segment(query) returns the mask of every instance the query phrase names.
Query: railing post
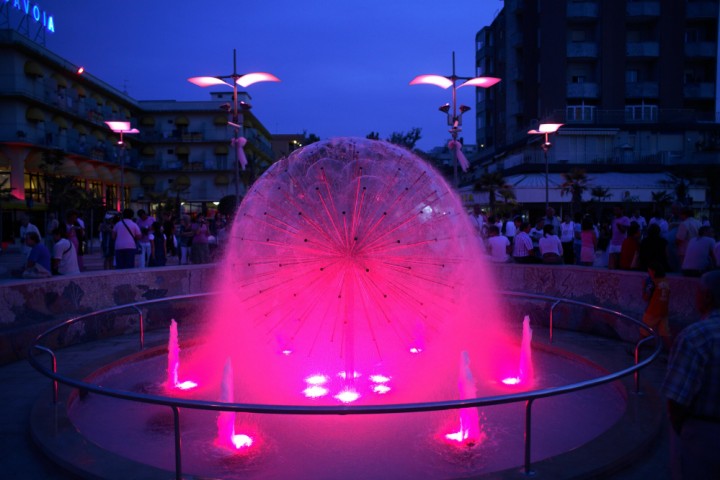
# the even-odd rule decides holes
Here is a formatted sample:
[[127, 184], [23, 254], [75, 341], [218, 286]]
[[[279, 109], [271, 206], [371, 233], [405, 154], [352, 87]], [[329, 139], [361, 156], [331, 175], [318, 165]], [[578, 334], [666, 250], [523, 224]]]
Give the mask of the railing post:
[[531, 468], [531, 431], [532, 427], [531, 414], [533, 399], [529, 399], [526, 401], [525, 416], [524, 461], [524, 472], [526, 476], [532, 476], [536, 473]]
[[134, 307], [138, 313], [139, 317], [139, 325], [140, 345], [140, 350], [144, 350], [144, 322], [142, 310], [136, 305], [133, 305], [133, 309]]
[[182, 478], [181, 444], [181, 438], [179, 420], [179, 408], [175, 405], [171, 406], [173, 412], [174, 424], [174, 428], [175, 468], [175, 476], [176, 480], [181, 480]]
[[557, 305], [562, 301], [560, 300], [556, 300], [551, 307], [550, 311], [549, 320], [549, 341], [552, 345], [553, 341], [553, 324], [554, 310]]

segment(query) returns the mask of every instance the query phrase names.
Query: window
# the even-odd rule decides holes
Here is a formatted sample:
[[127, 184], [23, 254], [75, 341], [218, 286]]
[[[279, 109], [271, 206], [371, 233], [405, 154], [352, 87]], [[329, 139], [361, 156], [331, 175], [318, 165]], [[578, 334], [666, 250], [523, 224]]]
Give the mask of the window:
[[578, 84], [585, 83], [586, 78], [585, 75], [573, 75], [571, 78], [571, 83]]
[[625, 75], [625, 79], [626, 83], [636, 83], [638, 80], [638, 71], [636, 70], [626, 70]]

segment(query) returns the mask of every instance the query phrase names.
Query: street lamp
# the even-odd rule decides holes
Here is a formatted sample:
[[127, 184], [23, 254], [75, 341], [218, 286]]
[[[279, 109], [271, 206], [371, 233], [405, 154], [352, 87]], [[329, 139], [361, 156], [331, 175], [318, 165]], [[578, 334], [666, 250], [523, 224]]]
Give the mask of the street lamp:
[[[461, 146], [457, 141], [458, 133], [462, 131], [462, 115], [471, 108], [462, 104], [458, 108], [456, 89], [466, 86], [471, 86], [487, 88], [497, 84], [502, 79], [494, 77], [464, 77], [456, 75], [455, 68], [455, 52], [452, 53], [452, 74], [449, 76], [444, 76], [431, 74], [427, 74], [416, 76], [410, 83], [410, 85], [426, 84], [439, 86], [444, 89], [452, 87], [452, 103], [447, 103], [438, 108], [447, 115], [447, 120], [452, 139], [449, 146], [454, 152], [453, 159], [453, 181], [456, 188], [458, 187], [458, 173], [457, 168], [459, 161], [464, 172], [469, 166], [464, 156], [462, 155]], [[461, 80], [465, 81], [459, 85], [456, 83]]]
[[120, 195], [120, 211], [122, 212], [125, 207], [124, 173], [125, 152], [125, 146], [123, 136], [126, 134], [136, 134], [140, 131], [136, 128], [132, 128], [130, 122], [124, 121], [104, 121], [112, 131], [119, 134], [120, 136], [118, 143], [121, 147], [120, 162], [121, 160]]
[[[235, 186], [236, 206], [239, 206], [240, 200], [240, 193], [239, 189], [240, 177], [240, 169], [245, 170], [247, 160], [242, 149], [247, 140], [240, 135], [243, 122], [238, 110], [238, 93], [237, 86], [247, 87], [252, 84], [265, 81], [277, 82], [281, 81], [272, 74], [260, 72], [243, 74], [238, 74], [236, 66], [236, 49], [233, 49], [233, 73], [228, 75], [220, 76], [202, 76], [189, 78], [188, 81], [201, 87], [205, 87], [217, 85], [225, 85], [233, 88], [233, 110], [232, 121], [227, 122], [233, 129], [233, 138], [231, 143], [235, 148], [236, 155], [235, 168]], [[251, 108], [250, 104], [241, 101], [243, 109], [248, 110]], [[230, 84], [225, 80], [233, 80]]]
[[545, 169], [545, 208], [547, 212], [549, 205], [549, 173], [548, 152], [552, 145], [549, 139], [549, 134], [557, 132], [558, 129], [564, 125], [562, 124], [540, 124], [537, 130], [532, 130], [528, 131], [528, 134], [537, 135], [544, 135], [544, 141], [541, 147], [544, 153]]

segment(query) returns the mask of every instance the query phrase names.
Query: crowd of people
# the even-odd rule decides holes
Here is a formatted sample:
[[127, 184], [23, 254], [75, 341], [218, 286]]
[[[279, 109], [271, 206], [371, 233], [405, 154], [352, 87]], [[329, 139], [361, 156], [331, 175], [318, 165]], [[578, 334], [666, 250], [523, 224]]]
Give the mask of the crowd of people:
[[[228, 230], [227, 217], [218, 211], [209, 221], [203, 214], [174, 216], [171, 212], [162, 212], [157, 219], [142, 208], [136, 211], [126, 209], [122, 212], [110, 211], [104, 217], [97, 230], [104, 269], [119, 269], [161, 267], [173, 263], [181, 265], [210, 263], [219, 255], [226, 241]], [[82, 217], [76, 210], [67, 211], [64, 222], [59, 221], [56, 215], [50, 213], [46, 226], [47, 235], [43, 238], [38, 228], [27, 215], [20, 216], [20, 236], [23, 241], [24, 264], [12, 272], [14, 276], [26, 278], [43, 278], [55, 275], [65, 275], [79, 273], [85, 269], [83, 258], [88, 251], [87, 243], [90, 237]]]
[[532, 221], [523, 216], [488, 215], [476, 205], [470, 216], [482, 249], [493, 262], [540, 263], [592, 266], [616, 269], [646, 271], [652, 262], [659, 262], [665, 272], [678, 272], [684, 275], [698, 277], [703, 273], [720, 267], [720, 241], [716, 240], [714, 231], [707, 218], [697, 219], [690, 207], [674, 207], [667, 219], [659, 212], [647, 220], [637, 210], [629, 218], [620, 206], [614, 207], [612, 216], [598, 220], [589, 214], [565, 215], [562, 220], [556, 215], [553, 208], [548, 208], [545, 215]]

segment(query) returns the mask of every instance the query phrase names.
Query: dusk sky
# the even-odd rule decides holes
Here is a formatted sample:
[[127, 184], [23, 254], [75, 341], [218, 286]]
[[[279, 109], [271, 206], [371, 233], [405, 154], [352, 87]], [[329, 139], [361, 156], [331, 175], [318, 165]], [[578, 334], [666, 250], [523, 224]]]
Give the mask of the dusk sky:
[[[452, 74], [452, 52], [456, 51], [456, 71], [460, 76], [474, 76], [475, 34], [483, 27], [489, 25], [504, 3], [497, 0], [457, 0], [450, 2], [435, 0], [341, 0], [313, 1], [267, 0], [198, 2], [157, 0], [93, 1], [38, 0], [38, 4], [55, 18], [55, 34], [47, 34], [46, 47], [67, 60], [85, 67], [89, 73], [138, 100], [208, 100], [211, 88], [200, 88], [186, 81], [191, 76], [232, 74], [232, 50], [237, 48], [238, 74], [264, 70], [280, 77], [282, 83], [259, 83], [249, 87], [254, 112], [271, 133], [314, 133], [323, 139], [338, 136], [364, 136], [376, 130], [383, 139], [395, 131], [407, 132], [414, 127], [422, 128], [422, 138], [417, 147], [427, 150], [449, 140], [445, 118], [437, 108], [451, 99], [450, 91], [429, 85], [408, 86], [409, 81], [418, 74]], [[474, 90], [470, 87], [458, 90], [458, 102], [474, 107], [464, 118], [465, 143], [475, 143]]]

